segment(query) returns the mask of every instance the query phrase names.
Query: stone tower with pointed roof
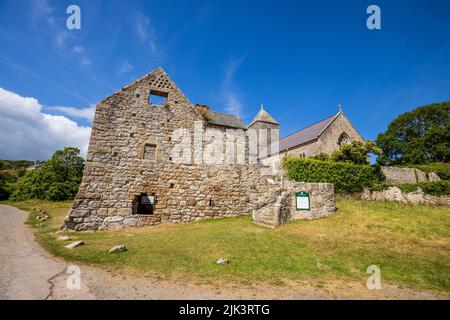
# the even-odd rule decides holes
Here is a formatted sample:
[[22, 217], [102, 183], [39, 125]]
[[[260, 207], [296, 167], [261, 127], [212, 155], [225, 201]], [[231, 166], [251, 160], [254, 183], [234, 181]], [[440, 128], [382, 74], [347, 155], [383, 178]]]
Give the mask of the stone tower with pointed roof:
[[255, 130], [257, 138], [257, 152], [259, 160], [263, 160], [267, 157], [273, 154], [278, 154], [279, 131], [280, 127], [279, 123], [265, 110], [262, 104], [260, 110], [251, 123], [248, 128]]

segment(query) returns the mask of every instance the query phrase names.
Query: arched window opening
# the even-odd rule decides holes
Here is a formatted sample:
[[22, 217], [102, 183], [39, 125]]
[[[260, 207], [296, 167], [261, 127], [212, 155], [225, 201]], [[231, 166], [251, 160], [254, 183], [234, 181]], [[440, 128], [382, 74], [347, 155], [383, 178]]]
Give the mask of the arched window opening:
[[340, 145], [345, 144], [350, 144], [351, 142], [351, 140], [347, 133], [343, 132], [342, 132], [339, 137], [338, 140], [337, 144], [340, 146]]

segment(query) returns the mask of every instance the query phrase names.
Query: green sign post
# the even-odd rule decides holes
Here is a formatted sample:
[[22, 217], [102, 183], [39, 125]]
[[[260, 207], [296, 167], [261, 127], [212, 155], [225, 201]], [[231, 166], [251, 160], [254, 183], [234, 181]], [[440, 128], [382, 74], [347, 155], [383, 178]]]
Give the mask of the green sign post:
[[297, 192], [295, 193], [296, 205], [296, 210], [310, 210], [310, 206], [309, 193], [307, 192]]

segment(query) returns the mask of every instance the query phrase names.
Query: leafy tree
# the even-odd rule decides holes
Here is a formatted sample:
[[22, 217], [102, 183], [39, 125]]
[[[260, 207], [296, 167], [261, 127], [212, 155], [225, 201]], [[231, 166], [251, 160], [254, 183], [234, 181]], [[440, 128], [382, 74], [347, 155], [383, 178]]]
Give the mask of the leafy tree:
[[450, 102], [442, 102], [419, 107], [409, 112], [404, 113], [396, 118], [390, 123], [386, 132], [379, 134], [376, 140], [376, 144], [383, 150], [383, 154], [376, 160], [383, 165], [402, 164], [426, 164], [436, 162], [442, 162], [446, 163], [450, 162]]
[[11, 192], [12, 188], [12, 184], [16, 181], [16, 177], [15, 176], [5, 172], [0, 172], [0, 199], [7, 199], [9, 196]]
[[367, 141], [365, 144], [358, 141], [354, 141], [350, 144], [342, 144], [339, 149], [331, 154], [331, 160], [338, 162], [347, 162], [357, 164], [369, 164], [369, 154], [374, 154], [378, 155], [381, 154], [381, 149], [376, 146], [372, 141]]
[[84, 159], [79, 156], [80, 149], [72, 147], [68, 147], [63, 150], [59, 150], [54, 153], [51, 159], [47, 161], [40, 167], [26, 172], [24, 176], [19, 179], [15, 185], [15, 189], [10, 198], [17, 201], [33, 198], [49, 200], [60, 200], [73, 199], [77, 192], [81, 182], [84, 166]]

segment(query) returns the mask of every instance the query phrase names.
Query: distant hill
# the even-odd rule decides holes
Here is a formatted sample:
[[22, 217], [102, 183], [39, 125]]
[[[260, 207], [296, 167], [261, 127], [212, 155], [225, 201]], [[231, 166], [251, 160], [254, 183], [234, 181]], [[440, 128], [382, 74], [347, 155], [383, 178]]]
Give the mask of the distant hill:
[[25, 169], [30, 166], [34, 165], [35, 163], [34, 161], [24, 160], [0, 160], [0, 170], [12, 170]]

